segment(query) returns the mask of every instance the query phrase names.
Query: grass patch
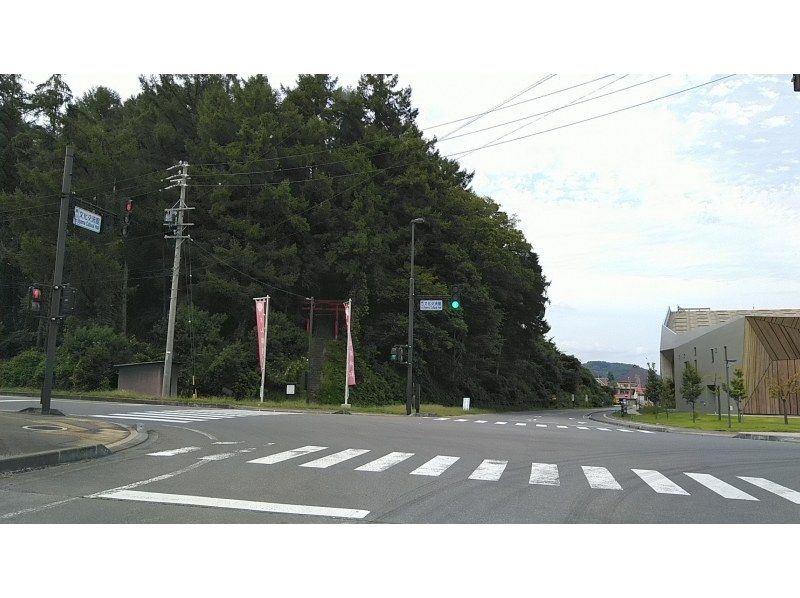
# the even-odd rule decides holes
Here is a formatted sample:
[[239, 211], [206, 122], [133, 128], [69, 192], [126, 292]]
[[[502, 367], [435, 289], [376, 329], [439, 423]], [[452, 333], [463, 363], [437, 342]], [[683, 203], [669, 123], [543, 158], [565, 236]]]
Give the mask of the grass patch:
[[[192, 406], [223, 406], [291, 410], [304, 410], [330, 412], [340, 409], [337, 405], [314, 403], [306, 403], [304, 398], [277, 400], [266, 399], [263, 403], [257, 400], [238, 400], [228, 397], [200, 397], [196, 399], [180, 396], [165, 400], [160, 397], [155, 397], [128, 391], [113, 390], [99, 391], [56, 391], [52, 392], [54, 397], [108, 399], [108, 398], [127, 399], [142, 403], [165, 404], [176, 404]], [[355, 413], [369, 413], [406, 415], [405, 403], [387, 405], [351, 405], [351, 411]], [[466, 414], [460, 406], [446, 406], [435, 404], [421, 403], [420, 414], [436, 414], [440, 416], [454, 416]], [[2, 388], [0, 394], [16, 394], [36, 397], [40, 396], [40, 390], [31, 388]], [[472, 408], [467, 414], [476, 415], [498, 413], [496, 410]]]
[[[723, 415], [721, 420], [714, 414], [697, 413], [695, 422], [692, 421], [692, 416], [690, 412], [670, 412], [667, 419], [663, 411], [658, 414], [658, 420], [653, 413], [626, 416], [626, 420], [643, 423], [681, 427], [700, 430], [734, 432], [800, 432], [800, 417], [790, 417], [788, 425], [784, 423], [782, 416], [766, 416], [744, 415], [742, 424], [738, 422], [735, 413], [731, 417], [731, 425], [729, 429], [727, 417]], [[614, 413], [613, 417], [619, 417], [619, 413]]]

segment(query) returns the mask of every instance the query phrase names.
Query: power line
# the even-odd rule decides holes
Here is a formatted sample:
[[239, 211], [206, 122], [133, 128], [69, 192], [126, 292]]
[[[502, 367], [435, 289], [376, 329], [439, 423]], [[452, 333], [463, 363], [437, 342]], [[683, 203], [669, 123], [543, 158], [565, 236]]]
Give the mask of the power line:
[[282, 288], [270, 283], [267, 283], [244, 272], [205, 249], [198, 241], [190, 237], [189, 239], [191, 243], [197, 246], [201, 251], [221, 264], [233, 270], [257, 283], [283, 293], [304, 299], [307, 295], [303, 294], [299, 294]]
[[589, 102], [593, 102], [608, 96], [615, 94], [668, 77], [670, 75], [662, 75], [657, 77], [609, 92], [587, 99], [572, 102], [557, 108], [529, 115], [494, 125], [450, 137], [439, 141], [455, 139], [504, 126], [533, 118], [539, 116], [545, 116], [553, 113], [553, 112]]
[[442, 137], [442, 140], [450, 138], [453, 134], [475, 122], [484, 116], [495, 111], [520, 96], [535, 88], [545, 82], [556, 76], [553, 74], [551, 75], [547, 75], [526, 88], [486, 111], [470, 118], [464, 124], [460, 125]]

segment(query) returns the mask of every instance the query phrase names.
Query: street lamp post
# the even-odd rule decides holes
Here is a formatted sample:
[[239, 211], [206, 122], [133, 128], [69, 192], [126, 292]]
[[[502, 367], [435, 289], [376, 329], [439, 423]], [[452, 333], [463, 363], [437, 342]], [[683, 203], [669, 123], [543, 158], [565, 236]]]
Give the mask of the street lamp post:
[[729, 369], [729, 363], [735, 363], [737, 360], [729, 360], [727, 352], [727, 346], [724, 346], [724, 355], [726, 375], [726, 391], [728, 411], [728, 428], [732, 427], [731, 426], [731, 417], [730, 394]]
[[408, 346], [407, 361], [406, 405], [406, 409], [407, 415], [411, 415], [413, 399], [413, 338], [414, 316], [414, 272], [415, 238], [415, 224], [420, 224], [426, 221], [422, 218], [416, 218], [411, 221], [411, 253], [409, 287], [408, 318], [408, 335], [407, 342]]

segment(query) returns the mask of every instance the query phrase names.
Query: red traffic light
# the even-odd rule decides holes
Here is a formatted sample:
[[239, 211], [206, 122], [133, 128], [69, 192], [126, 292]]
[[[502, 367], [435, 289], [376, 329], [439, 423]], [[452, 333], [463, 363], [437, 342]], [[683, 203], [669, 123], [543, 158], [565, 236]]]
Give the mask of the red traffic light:
[[32, 295], [32, 299], [36, 301], [40, 301], [41, 299], [41, 290], [38, 288], [33, 288], [31, 293]]
[[125, 211], [129, 213], [131, 213], [133, 208], [133, 203], [131, 199], [127, 199], [125, 202]]

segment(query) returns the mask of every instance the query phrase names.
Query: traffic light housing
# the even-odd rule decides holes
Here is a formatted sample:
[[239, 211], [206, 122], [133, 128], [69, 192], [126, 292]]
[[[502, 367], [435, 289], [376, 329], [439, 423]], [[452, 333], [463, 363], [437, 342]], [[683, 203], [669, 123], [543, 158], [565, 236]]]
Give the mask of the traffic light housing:
[[403, 364], [407, 363], [406, 359], [407, 351], [407, 345], [396, 345], [391, 348], [390, 361], [393, 363], [399, 364]]
[[795, 92], [800, 92], [800, 74], [793, 74], [792, 80], [793, 84], [793, 88]]
[[42, 310], [43, 296], [41, 288], [37, 286], [28, 286], [28, 303], [30, 311], [34, 313], [41, 313]]
[[75, 310], [76, 300], [76, 293], [77, 289], [68, 284], [64, 284], [62, 287], [59, 315], [63, 317], [71, 313]]
[[449, 303], [451, 311], [460, 311], [462, 307], [461, 291], [456, 287], [451, 294], [451, 298]]

